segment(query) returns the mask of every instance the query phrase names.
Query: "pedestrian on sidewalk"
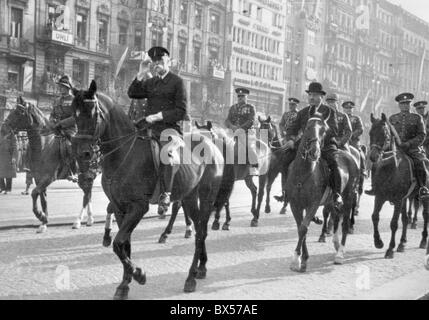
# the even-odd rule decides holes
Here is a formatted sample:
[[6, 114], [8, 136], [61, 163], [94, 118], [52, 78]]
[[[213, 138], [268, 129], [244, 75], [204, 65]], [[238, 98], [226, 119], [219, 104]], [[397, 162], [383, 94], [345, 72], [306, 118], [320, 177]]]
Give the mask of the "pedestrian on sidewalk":
[[4, 125], [0, 128], [0, 193], [6, 194], [12, 191], [12, 179], [16, 177], [16, 165], [18, 156], [18, 152], [17, 139], [14, 133], [11, 129]]

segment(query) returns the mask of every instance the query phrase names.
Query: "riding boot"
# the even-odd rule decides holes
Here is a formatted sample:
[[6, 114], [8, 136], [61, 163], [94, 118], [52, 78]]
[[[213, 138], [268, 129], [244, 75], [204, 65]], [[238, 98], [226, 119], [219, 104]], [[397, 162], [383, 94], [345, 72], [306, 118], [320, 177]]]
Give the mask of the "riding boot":
[[337, 161], [336, 160], [336, 155], [334, 151], [328, 151], [330, 152], [326, 154], [325, 158], [327, 161], [331, 174], [329, 180], [333, 193], [333, 199], [334, 205], [338, 210], [343, 204], [343, 202], [341, 194], [341, 184], [342, 182], [340, 170], [339, 170]]
[[163, 213], [167, 211], [171, 202], [170, 199], [171, 194], [173, 185], [174, 178], [173, 171], [173, 166], [164, 164], [160, 166], [161, 172], [161, 187], [162, 192], [159, 199], [159, 205], [163, 211]]
[[419, 189], [419, 196], [421, 200], [425, 200], [429, 198], [429, 190], [426, 185], [427, 177], [427, 172], [424, 163], [421, 161], [414, 161], [417, 182], [420, 188]]
[[375, 163], [374, 165], [373, 163], [371, 170], [371, 189], [369, 190], [365, 190], [365, 194], [372, 196], [375, 196], [374, 184], [374, 180], [376, 169]]
[[285, 195], [287, 177], [288, 173], [288, 169], [290, 165], [294, 160], [296, 156], [297, 152], [295, 149], [289, 149], [284, 155], [282, 160], [283, 164], [283, 167], [281, 172], [282, 174], [282, 196], [276, 196], [274, 197], [277, 201], [282, 202], [286, 201], [286, 193]]

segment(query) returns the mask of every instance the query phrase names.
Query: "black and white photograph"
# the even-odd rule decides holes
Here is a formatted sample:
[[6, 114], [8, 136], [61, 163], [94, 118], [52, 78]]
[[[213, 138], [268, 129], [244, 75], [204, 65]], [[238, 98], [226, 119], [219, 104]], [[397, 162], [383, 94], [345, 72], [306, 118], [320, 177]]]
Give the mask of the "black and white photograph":
[[135, 300], [160, 303], [158, 317], [213, 319], [219, 317], [263, 318], [269, 302], [315, 300], [358, 301], [429, 300], [429, 2], [425, 0], [0, 0], [0, 300]]

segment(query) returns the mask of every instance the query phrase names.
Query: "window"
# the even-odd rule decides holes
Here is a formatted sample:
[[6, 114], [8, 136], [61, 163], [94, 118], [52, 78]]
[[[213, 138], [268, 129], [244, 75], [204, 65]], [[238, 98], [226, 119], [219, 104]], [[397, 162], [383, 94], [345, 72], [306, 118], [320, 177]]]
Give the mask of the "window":
[[22, 36], [22, 30], [23, 14], [23, 10], [21, 9], [16, 8], [12, 7], [11, 10], [11, 16], [10, 31], [10, 35], [14, 38], [21, 38]]
[[152, 32], [152, 47], [157, 46], [162, 46], [163, 38], [163, 34], [161, 30], [155, 29]]
[[317, 69], [315, 67], [315, 58], [312, 56], [307, 56], [306, 64], [307, 68], [313, 69]]
[[108, 22], [105, 20], [99, 20], [98, 23], [98, 43], [100, 46], [101, 47], [105, 47], [107, 46]]
[[144, 0], [136, 0], [136, 4], [137, 8], [143, 8], [143, 6]]
[[186, 63], [186, 59], [187, 53], [186, 55], [187, 47], [186, 43], [182, 42], [180, 42], [179, 45], [179, 59], [181, 63], [185, 65]]
[[10, 63], [8, 67], [8, 81], [9, 87], [10, 89], [21, 90], [21, 88], [20, 69], [21, 69], [19, 65]]
[[73, 75], [72, 75], [74, 86], [75, 84], [77, 88], [85, 88], [87, 85], [85, 80], [86, 66], [85, 62], [81, 60], [75, 59], [73, 61]]
[[119, 44], [122, 45], [127, 45], [127, 44], [128, 26], [119, 26]]
[[181, 1], [180, 10], [180, 23], [183, 24], [187, 24], [188, 22], [188, 2], [187, 0], [183, 0]]
[[174, 6], [174, 0], [169, 0], [168, 11], [168, 16], [171, 20], [173, 18]]
[[220, 33], [220, 18], [218, 14], [216, 13], [211, 13], [210, 16], [210, 32], [218, 34]]
[[77, 22], [76, 29], [77, 37], [80, 41], [84, 42], [86, 41], [87, 27], [87, 16], [83, 14], [77, 14], [76, 17], [76, 24]]
[[201, 48], [199, 46], [194, 46], [194, 66], [198, 71], [200, 67]]
[[136, 29], [135, 32], [134, 42], [135, 50], [139, 51], [142, 50], [142, 39], [143, 35], [142, 30], [138, 29]]
[[202, 6], [198, 5], [196, 5], [195, 10], [195, 28], [200, 29], [202, 29], [202, 24], [203, 10]]

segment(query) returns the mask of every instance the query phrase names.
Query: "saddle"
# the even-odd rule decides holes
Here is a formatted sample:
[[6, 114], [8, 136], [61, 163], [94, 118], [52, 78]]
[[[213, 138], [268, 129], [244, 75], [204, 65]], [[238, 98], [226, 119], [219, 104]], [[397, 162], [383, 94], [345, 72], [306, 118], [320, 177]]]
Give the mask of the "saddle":
[[[404, 198], [405, 199], [409, 197], [413, 192], [417, 185], [416, 171], [413, 159], [407, 154], [405, 152], [401, 152], [406, 160], [409, 166], [410, 172], [410, 177], [411, 185], [409, 190], [407, 194]], [[382, 162], [383, 161], [385, 161], [393, 157], [396, 162], [396, 158], [395, 155], [396, 151], [390, 151], [383, 154]]]

